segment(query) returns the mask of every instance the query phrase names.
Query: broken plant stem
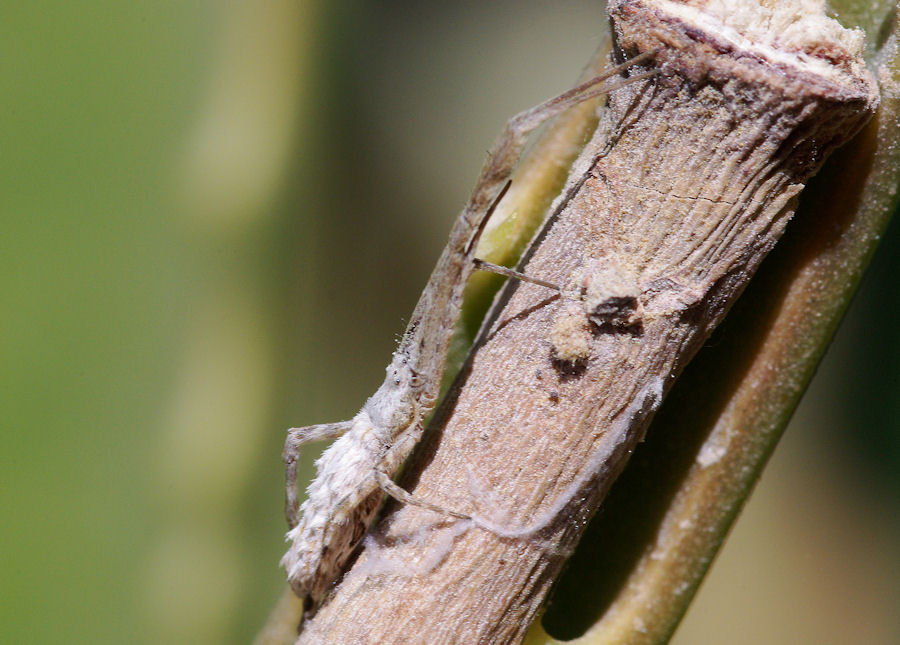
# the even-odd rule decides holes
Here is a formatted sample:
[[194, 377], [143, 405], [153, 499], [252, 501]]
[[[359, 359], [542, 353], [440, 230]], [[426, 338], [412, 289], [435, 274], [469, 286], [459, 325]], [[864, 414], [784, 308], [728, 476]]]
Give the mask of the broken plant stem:
[[877, 103], [877, 94], [850, 38], [818, 14], [810, 22], [829, 26], [824, 36], [794, 29], [795, 41], [772, 42], [765, 31], [727, 23], [731, 15], [773, 17], [755, 3], [737, 3], [720, 15], [701, 6], [659, 0], [610, 3], [619, 50], [628, 54], [657, 50], [658, 78], [614, 96], [602, 134], [615, 138], [612, 148], [602, 136], [590, 145], [556, 210], [552, 224], [531, 251], [525, 272], [563, 283], [564, 297], [547, 298], [546, 289], [532, 285], [512, 286], [485, 331], [455, 399], [437, 414], [443, 440], [419, 459], [414, 494], [460, 510], [467, 505], [506, 527], [529, 527], [530, 535], [514, 539], [432, 518], [408, 506], [387, 517], [380, 540], [373, 541], [303, 634], [303, 642], [397, 642], [423, 636], [434, 642], [517, 642], [534, 616], [563, 560], [629, 455], [671, 383], [737, 297], [792, 215], [797, 193], [829, 153], [863, 125]]

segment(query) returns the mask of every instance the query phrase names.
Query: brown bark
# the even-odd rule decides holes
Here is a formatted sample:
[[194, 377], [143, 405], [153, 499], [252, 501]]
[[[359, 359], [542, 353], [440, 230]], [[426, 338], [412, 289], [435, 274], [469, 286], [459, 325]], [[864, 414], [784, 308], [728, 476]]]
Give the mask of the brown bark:
[[[357, 643], [517, 643], [536, 614], [559, 569], [630, 454], [671, 383], [734, 302], [793, 214], [796, 196], [827, 155], [863, 125], [877, 102], [875, 89], [848, 37], [821, 20], [772, 42], [742, 22], [742, 36], [697, 2], [635, 1], [609, 3], [617, 48], [626, 57], [656, 49], [656, 79], [614, 92], [603, 123], [576, 167], [548, 228], [531, 249], [525, 272], [566, 286], [561, 297], [533, 284], [510, 285], [498, 304], [477, 349], [435, 422], [439, 427], [413, 468], [415, 496], [476, 515], [483, 528], [409, 507], [396, 509], [316, 616], [306, 623], [300, 642]], [[766, 13], [742, 1], [743, 17]], [[600, 311], [613, 300], [620, 306], [612, 315]], [[493, 524], [510, 536], [483, 529]]]

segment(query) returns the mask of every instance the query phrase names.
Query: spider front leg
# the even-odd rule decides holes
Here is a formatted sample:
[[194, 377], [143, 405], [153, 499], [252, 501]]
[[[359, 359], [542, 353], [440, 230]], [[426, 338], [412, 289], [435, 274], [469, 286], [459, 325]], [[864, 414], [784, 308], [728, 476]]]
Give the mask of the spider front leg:
[[285, 514], [289, 528], [293, 529], [298, 523], [298, 511], [299, 507], [296, 480], [297, 482], [297, 468], [301, 445], [311, 441], [335, 439], [345, 434], [352, 426], [352, 421], [343, 421], [338, 423], [320, 424], [298, 428], [289, 428], [283, 452], [283, 459], [285, 466], [286, 491], [285, 500]]
[[490, 149], [488, 158], [482, 170], [466, 209], [473, 213], [482, 213], [486, 211], [512, 173], [522, 154], [529, 134], [546, 121], [582, 102], [652, 76], [656, 74], [656, 70], [643, 71], [626, 78], [614, 78], [619, 74], [653, 57], [656, 52], [646, 52], [610, 68], [594, 78], [538, 105], [513, 116], [506, 124], [501, 134]]

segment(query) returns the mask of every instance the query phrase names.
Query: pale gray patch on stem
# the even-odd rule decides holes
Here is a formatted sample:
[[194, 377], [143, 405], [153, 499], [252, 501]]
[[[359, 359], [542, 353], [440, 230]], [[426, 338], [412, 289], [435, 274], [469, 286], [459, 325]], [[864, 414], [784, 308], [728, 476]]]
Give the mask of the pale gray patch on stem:
[[454, 541], [474, 526], [472, 519], [455, 519], [440, 528], [433, 524], [423, 526], [407, 537], [401, 546], [414, 545], [423, 545], [431, 541], [428, 549], [424, 550], [425, 557], [415, 561], [410, 560], [402, 554], [392, 553], [392, 547], [381, 543], [376, 537], [370, 534], [365, 537], [363, 541], [367, 558], [353, 570], [353, 576], [389, 575], [410, 577], [425, 575], [435, 570], [451, 551]]

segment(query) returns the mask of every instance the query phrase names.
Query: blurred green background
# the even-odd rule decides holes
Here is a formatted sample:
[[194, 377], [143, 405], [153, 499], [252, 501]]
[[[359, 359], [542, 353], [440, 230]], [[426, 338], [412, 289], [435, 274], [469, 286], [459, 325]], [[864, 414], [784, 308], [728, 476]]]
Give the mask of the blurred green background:
[[[5, 3], [1, 10], [2, 165], [2, 358], [2, 541], [0, 545], [0, 643], [247, 643], [282, 589], [278, 560], [283, 549], [281, 446], [285, 427], [349, 418], [378, 384], [390, 353], [492, 140], [508, 116], [568, 87], [599, 42], [604, 23], [602, 6], [594, 2], [328, 3], [276, 0], [264, 2]], [[900, 643], [900, 342], [896, 277], [900, 271], [900, 230], [893, 226], [808, 396], [674, 642], [679, 643]]]

